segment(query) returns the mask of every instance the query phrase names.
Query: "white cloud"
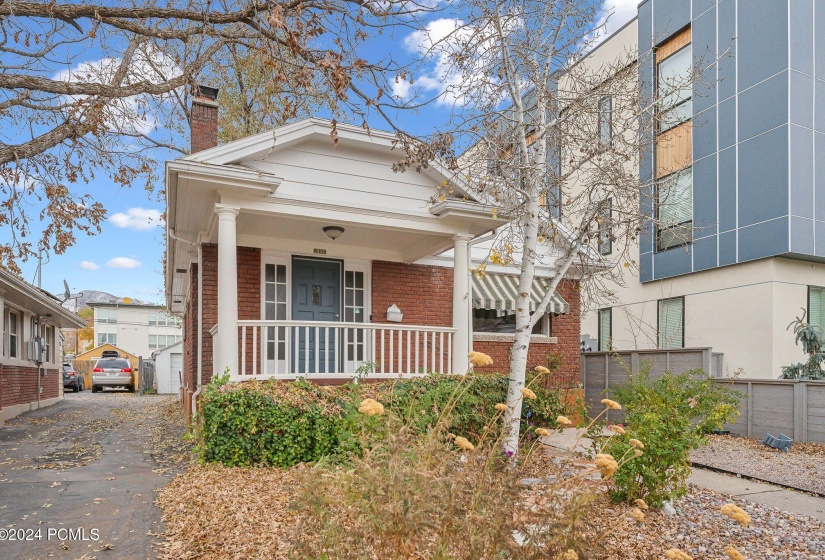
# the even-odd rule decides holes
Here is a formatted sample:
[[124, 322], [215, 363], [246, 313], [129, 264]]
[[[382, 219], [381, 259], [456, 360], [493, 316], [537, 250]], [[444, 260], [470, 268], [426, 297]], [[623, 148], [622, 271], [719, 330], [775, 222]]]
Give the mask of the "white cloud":
[[601, 14], [597, 21], [597, 27], [604, 26], [598, 33], [597, 38], [598, 42], [616, 31], [632, 19], [637, 16], [638, 10], [638, 0], [606, 0], [602, 8]]
[[116, 257], [108, 261], [106, 265], [110, 268], [125, 269], [131, 269], [139, 267], [142, 263], [136, 259], [125, 257]]
[[125, 212], [119, 212], [112, 215], [108, 220], [115, 226], [121, 228], [126, 228], [138, 231], [144, 231], [159, 227], [164, 223], [159, 210], [136, 207], [132, 207]]
[[83, 260], [80, 264], [80, 268], [83, 270], [91, 271], [100, 269], [99, 268], [99, 264], [98, 266], [95, 262]]

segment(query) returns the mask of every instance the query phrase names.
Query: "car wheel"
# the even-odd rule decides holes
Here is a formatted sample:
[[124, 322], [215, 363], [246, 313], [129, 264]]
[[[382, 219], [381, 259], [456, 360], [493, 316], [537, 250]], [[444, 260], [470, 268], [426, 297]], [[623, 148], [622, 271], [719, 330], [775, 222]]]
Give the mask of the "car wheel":
[[92, 385], [92, 389], [91, 387], [92, 393], [97, 393], [99, 390], [98, 386]]
[[79, 388], [76, 384], [73, 388], [73, 392], [76, 393], [79, 391]]

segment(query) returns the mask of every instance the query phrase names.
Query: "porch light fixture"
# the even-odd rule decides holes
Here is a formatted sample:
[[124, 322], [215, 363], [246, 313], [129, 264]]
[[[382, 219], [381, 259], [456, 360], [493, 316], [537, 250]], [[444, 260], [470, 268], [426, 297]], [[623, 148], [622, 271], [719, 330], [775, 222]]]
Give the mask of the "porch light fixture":
[[342, 235], [345, 230], [339, 226], [327, 226], [322, 229], [328, 237], [333, 241]]

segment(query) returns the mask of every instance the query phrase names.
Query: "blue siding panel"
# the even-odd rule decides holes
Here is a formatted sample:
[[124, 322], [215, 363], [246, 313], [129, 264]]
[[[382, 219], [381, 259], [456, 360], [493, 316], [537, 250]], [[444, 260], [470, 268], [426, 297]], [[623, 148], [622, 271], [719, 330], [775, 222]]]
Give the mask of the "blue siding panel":
[[736, 46], [736, 0], [720, 0], [718, 7], [718, 36], [719, 64], [718, 79], [719, 99], [724, 100], [736, 94], [736, 60], [735, 56]]
[[719, 265], [722, 266], [728, 265], [736, 263], [736, 255], [737, 232], [735, 230], [719, 234]]
[[790, 169], [791, 215], [814, 219], [814, 153], [813, 138], [814, 132], [809, 129], [791, 125], [790, 134], [791, 147], [790, 152], [791, 156]]
[[736, 142], [736, 99], [733, 97], [725, 101], [721, 102], [718, 106], [719, 117], [718, 121], [719, 145], [719, 151], [734, 145]]
[[814, 194], [815, 202], [814, 215], [817, 220], [825, 220], [825, 134], [817, 132], [814, 135], [815, 178], [814, 176]]
[[692, 9], [694, 18], [702, 14], [716, 5], [716, 0], [693, 0], [693, 7]]
[[789, 251], [788, 234], [788, 218], [787, 216], [739, 229], [739, 262], [743, 262], [786, 253]]
[[737, 209], [736, 158], [736, 149], [732, 147], [718, 153], [719, 163], [719, 223], [720, 231], [726, 231], [735, 229], [737, 225], [736, 220]]
[[803, 218], [793, 216], [791, 219], [791, 251], [797, 253], [810, 255], [814, 253], [814, 220]]
[[648, 252], [640, 255], [640, 282], [648, 282], [653, 280], [653, 253]]
[[654, 0], [653, 14], [654, 20], [654, 36], [656, 44], [658, 44], [677, 31], [678, 31], [690, 23], [691, 15], [691, 4], [690, 0]]
[[774, 0], [747, 0], [738, 2], [738, 42], [738, 71], [740, 92], [788, 68], [788, 4]]
[[761, 133], [765, 132], [788, 122], [788, 72], [785, 71], [739, 94], [739, 115], [738, 122], [740, 143]]
[[815, 55], [815, 76], [820, 79], [825, 79], [825, 33], [821, 30], [825, 30], [825, 6], [821, 0], [817, 0], [814, 9], [814, 28], [819, 31], [814, 35]]
[[[825, 133], [825, 77], [819, 77], [815, 81], [814, 129], [819, 132]], [[825, 35], [825, 30], [820, 34]]]
[[813, 128], [814, 124], [814, 77], [792, 70], [790, 73], [791, 82], [790, 87], [790, 123], [797, 124], [809, 128]]
[[693, 190], [694, 224], [697, 229], [693, 237], [703, 237], [715, 234], [717, 230], [717, 182], [716, 178], [717, 168], [717, 155], [713, 155], [698, 161], [694, 162], [693, 175]]
[[692, 245], [688, 245], [684, 247], [677, 247], [660, 252], [654, 254], [655, 270], [655, 279], [667, 278], [684, 274], [691, 272], [692, 262]]
[[825, 257], [825, 221], [815, 221], [815, 250], [814, 255], [820, 257]]
[[[788, 215], [788, 133], [787, 126], [783, 126], [739, 144], [739, 160], [738, 164], [739, 176], [738, 194], [739, 220], [740, 227]], [[742, 254], [742, 238], [740, 233], [740, 258]]]
[[694, 271], [706, 270], [717, 267], [717, 235], [711, 236], [695, 240], [693, 245], [694, 249]]
[[713, 8], [692, 21], [692, 52], [694, 63], [702, 72], [700, 78], [694, 82], [693, 101], [693, 107], [694, 113], [699, 113], [716, 104], [716, 66], [714, 62], [716, 58], [716, 9]]
[[791, 67], [812, 76], [814, 72], [814, 31], [814, 0], [790, 0], [790, 53]]
[[694, 115], [692, 131], [693, 137], [693, 159], [697, 160], [717, 152], [716, 108], [712, 107], [699, 114]]

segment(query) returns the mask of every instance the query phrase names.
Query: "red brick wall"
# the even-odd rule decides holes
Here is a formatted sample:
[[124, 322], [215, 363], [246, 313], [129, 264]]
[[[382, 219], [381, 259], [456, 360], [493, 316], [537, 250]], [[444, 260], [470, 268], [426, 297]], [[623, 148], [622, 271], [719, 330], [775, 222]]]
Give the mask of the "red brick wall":
[[197, 365], [198, 361], [197, 344], [198, 339], [197, 334], [197, 328], [198, 324], [197, 317], [199, 296], [198, 291], [198, 267], [197, 263], [193, 263], [190, 267], [189, 274], [189, 298], [186, 304], [183, 321], [183, 384], [185, 388], [192, 388], [196, 386], [197, 380]]
[[[0, 370], [0, 386], [2, 386], [2, 393], [0, 393], [0, 404], [4, 409], [12, 406], [37, 402], [38, 398], [37, 392], [38, 384], [38, 368], [34, 366], [21, 366], [1, 365]], [[58, 397], [62, 379], [59, 369], [46, 369], [46, 373], [41, 376], [40, 382], [42, 389], [40, 396], [41, 400], [49, 399]]]
[[451, 268], [380, 261], [372, 261], [372, 323], [386, 323], [386, 310], [395, 303], [403, 313], [403, 324], [410, 324], [430, 326], [452, 326], [452, 306], [453, 272]]
[[[374, 261], [372, 265], [372, 323], [386, 323], [386, 309], [394, 302], [404, 314], [403, 323], [436, 326], [452, 326], [452, 306], [453, 272], [450, 268], [379, 261]], [[551, 336], [558, 337], [558, 343], [532, 343], [528, 353], [528, 365], [543, 365], [550, 354], [559, 353], [563, 358], [564, 362], [557, 376], [562, 384], [578, 384], [580, 376], [580, 312], [579, 283], [573, 280], [564, 280], [557, 291], [570, 305], [570, 313], [553, 317], [551, 323]], [[494, 360], [494, 366], [488, 370], [507, 373], [509, 369], [509, 353], [512, 343], [481, 341], [473, 344], [474, 349], [489, 354]]]
[[190, 117], [191, 137], [191, 153], [195, 153], [218, 145], [218, 107], [213, 104], [204, 104], [195, 99], [192, 104]]
[[[213, 363], [213, 341], [210, 331], [217, 322], [217, 296], [218, 292], [217, 271], [217, 244], [206, 244], [202, 246], [203, 288], [202, 361], [202, 382], [207, 383], [211, 380]], [[237, 247], [238, 297], [238, 319], [243, 320], [260, 320], [261, 298], [261, 256], [260, 249], [247, 247]], [[193, 334], [190, 346], [195, 357], [190, 366], [193, 372], [187, 379], [191, 379], [190, 388], [195, 389], [197, 381], [197, 339]], [[197, 333], [197, 297], [191, 297], [186, 313], [194, 318], [191, 332]], [[251, 369], [252, 343], [250, 334], [247, 341], [247, 367]], [[197, 294], [197, 267], [193, 266], [193, 284], [190, 294]]]

